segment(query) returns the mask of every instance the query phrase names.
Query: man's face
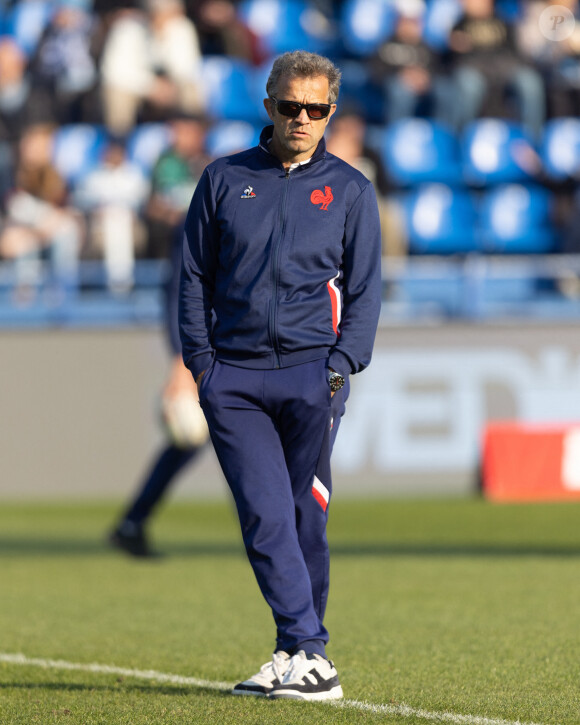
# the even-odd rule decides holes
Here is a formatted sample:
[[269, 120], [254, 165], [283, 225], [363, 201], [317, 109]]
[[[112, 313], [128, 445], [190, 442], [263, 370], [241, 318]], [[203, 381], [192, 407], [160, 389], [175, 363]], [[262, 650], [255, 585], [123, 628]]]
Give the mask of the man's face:
[[[336, 109], [336, 104], [332, 105], [329, 116], [325, 119], [315, 120], [310, 119], [305, 109], [302, 109], [298, 117], [290, 118], [279, 113], [274, 103], [269, 99], [265, 99], [264, 104], [270, 118], [274, 125], [274, 130], [271, 145], [271, 151], [286, 165], [309, 159], [312, 155], [324, 133], [330, 117]], [[286, 77], [282, 76], [276, 89], [274, 95], [277, 100], [294, 101], [304, 104], [317, 103], [327, 104], [329, 100], [328, 95], [329, 91], [328, 80], [325, 76], [301, 77]]]

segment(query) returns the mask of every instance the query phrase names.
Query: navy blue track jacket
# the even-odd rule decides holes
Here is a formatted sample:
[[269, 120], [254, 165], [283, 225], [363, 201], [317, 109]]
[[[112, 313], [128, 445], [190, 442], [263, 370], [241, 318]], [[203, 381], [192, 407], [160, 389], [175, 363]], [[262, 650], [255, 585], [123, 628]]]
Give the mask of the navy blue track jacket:
[[220, 159], [208, 165], [194, 193], [185, 225], [179, 308], [180, 331], [184, 361], [195, 378], [212, 363], [213, 358], [246, 368], [275, 369], [327, 357], [329, 367], [346, 376], [360, 371], [369, 364], [379, 316], [381, 300], [381, 238], [377, 202], [372, 184], [360, 172], [327, 151], [322, 138], [311, 160], [288, 173], [267, 147], [274, 127], [263, 129], [258, 147]]

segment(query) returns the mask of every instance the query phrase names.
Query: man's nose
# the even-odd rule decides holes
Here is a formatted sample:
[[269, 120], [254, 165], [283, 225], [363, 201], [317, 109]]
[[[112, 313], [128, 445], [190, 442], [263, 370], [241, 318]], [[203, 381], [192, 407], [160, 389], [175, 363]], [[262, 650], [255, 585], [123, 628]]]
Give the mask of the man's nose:
[[308, 123], [309, 123], [310, 120], [307, 112], [305, 108], [302, 108], [299, 114], [296, 118], [296, 120], [303, 124]]

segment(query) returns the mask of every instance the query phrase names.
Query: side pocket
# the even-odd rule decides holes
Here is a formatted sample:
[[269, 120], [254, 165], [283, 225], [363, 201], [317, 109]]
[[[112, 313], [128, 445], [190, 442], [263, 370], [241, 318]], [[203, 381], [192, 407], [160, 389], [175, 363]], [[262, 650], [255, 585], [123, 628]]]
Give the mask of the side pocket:
[[200, 404], [203, 408], [203, 403], [206, 397], [207, 386], [210, 378], [212, 375], [217, 364], [215, 357], [211, 364], [206, 370], [198, 387], [198, 393]]

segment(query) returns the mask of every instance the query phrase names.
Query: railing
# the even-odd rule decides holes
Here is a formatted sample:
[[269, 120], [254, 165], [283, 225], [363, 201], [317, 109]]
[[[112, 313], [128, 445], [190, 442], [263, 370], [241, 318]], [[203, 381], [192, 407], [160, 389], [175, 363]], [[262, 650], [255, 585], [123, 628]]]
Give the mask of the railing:
[[460, 258], [413, 257], [383, 260], [384, 300], [382, 314], [383, 323], [441, 322], [447, 320], [468, 320], [476, 322], [505, 321], [540, 321], [545, 320], [580, 321], [580, 255], [513, 256], [509, 257], [472, 255]]
[[[446, 321], [470, 320], [474, 322], [519, 321], [547, 321], [552, 320], [576, 322], [580, 320], [580, 255], [555, 255], [532, 257], [491, 257], [475, 255], [459, 258], [423, 257], [387, 258], [383, 260], [383, 294], [382, 324], [436, 324]], [[139, 260], [135, 264], [131, 283], [119, 288], [109, 282], [104, 264], [96, 261], [82, 261], [74, 281], [63, 282], [53, 278], [47, 263], [36, 264], [33, 270], [24, 274], [11, 263], [0, 263], [0, 328], [65, 326], [74, 327], [132, 326], [158, 324], [163, 315], [163, 286], [169, 275], [168, 262]]]
[[0, 263], [0, 328], [63, 326], [69, 327], [124, 326], [158, 324], [163, 312], [163, 287], [169, 275], [169, 264], [165, 261], [150, 261], [140, 260], [135, 263], [131, 282], [121, 287], [109, 283], [105, 266], [99, 261], [81, 261], [74, 281], [64, 281], [53, 278], [48, 264], [35, 265], [34, 274], [28, 275], [11, 263]]

